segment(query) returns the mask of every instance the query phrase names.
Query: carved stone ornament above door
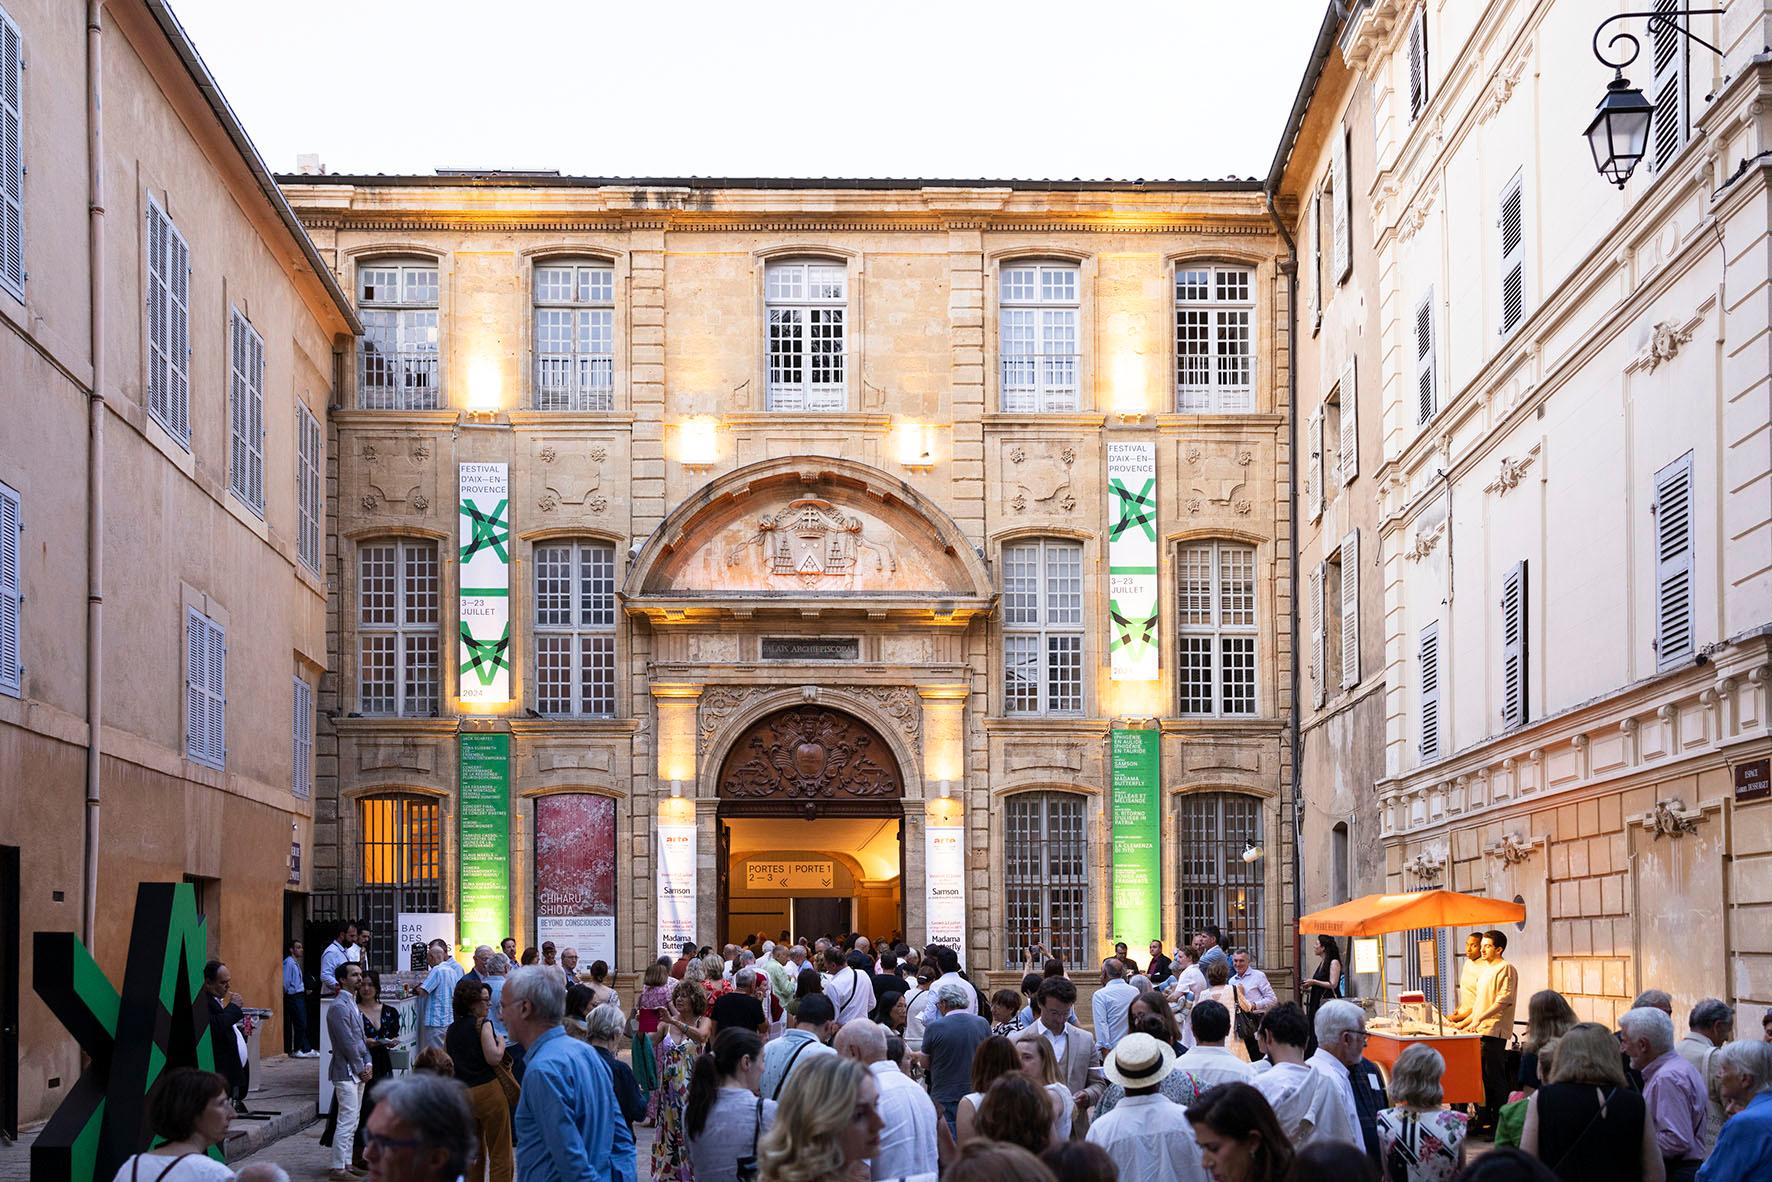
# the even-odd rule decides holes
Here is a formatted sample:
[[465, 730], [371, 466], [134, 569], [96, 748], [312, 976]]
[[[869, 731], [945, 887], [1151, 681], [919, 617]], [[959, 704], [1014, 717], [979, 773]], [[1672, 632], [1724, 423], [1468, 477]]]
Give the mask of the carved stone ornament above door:
[[732, 745], [721, 767], [717, 793], [722, 799], [754, 800], [770, 798], [788, 800], [896, 799], [903, 796], [903, 784], [896, 760], [884, 739], [872, 728], [851, 715], [821, 706], [805, 705], [774, 712], [757, 721]]

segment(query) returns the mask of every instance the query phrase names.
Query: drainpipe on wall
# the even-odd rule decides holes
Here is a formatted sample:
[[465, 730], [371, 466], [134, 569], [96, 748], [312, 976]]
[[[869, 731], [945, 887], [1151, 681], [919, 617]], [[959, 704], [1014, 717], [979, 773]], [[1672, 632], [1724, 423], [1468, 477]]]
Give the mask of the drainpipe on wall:
[[102, 0], [87, 0], [87, 95], [89, 329], [92, 373], [89, 406], [87, 521], [86, 713], [89, 731], [86, 762], [83, 862], [82, 940], [89, 954], [98, 955], [95, 945], [100, 821], [103, 697], [104, 430], [106, 417], [104, 198], [102, 147]]

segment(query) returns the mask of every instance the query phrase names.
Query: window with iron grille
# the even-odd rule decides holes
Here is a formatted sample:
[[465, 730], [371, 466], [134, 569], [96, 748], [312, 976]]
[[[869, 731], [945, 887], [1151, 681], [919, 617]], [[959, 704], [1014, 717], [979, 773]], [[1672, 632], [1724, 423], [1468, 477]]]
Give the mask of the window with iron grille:
[[366, 797], [359, 802], [361, 882], [366, 886], [395, 887], [428, 887], [441, 883], [440, 808], [436, 799], [404, 795]]
[[441, 604], [438, 552], [435, 542], [399, 539], [366, 541], [359, 548], [359, 710], [366, 715], [431, 716], [437, 712], [440, 688]]
[[311, 794], [313, 755], [313, 702], [312, 687], [298, 675], [293, 678], [292, 740], [292, 792], [297, 798], [307, 799]]
[[1050, 954], [1071, 965], [1088, 959], [1094, 947], [1089, 934], [1090, 884], [1084, 796], [1075, 793], [1037, 792], [1013, 795], [1004, 800], [1004, 895], [1007, 920], [1005, 935], [1005, 965], [1017, 968], [1026, 962], [1026, 949], [1034, 943], [1044, 944]]
[[189, 308], [190, 254], [188, 244], [159, 203], [150, 195], [147, 202], [147, 297], [146, 301], [148, 382], [148, 409], [151, 417], [188, 450], [190, 441], [189, 404]]
[[265, 359], [263, 339], [238, 309], [230, 309], [230, 448], [229, 489], [260, 517], [264, 517], [264, 383]]
[[18, 492], [0, 483], [0, 692], [18, 697], [22, 692], [22, 557], [21, 536], [23, 528], [21, 499]]
[[1184, 266], [1175, 270], [1177, 393], [1177, 410], [1184, 412], [1241, 412], [1254, 410], [1253, 355], [1255, 305], [1253, 272], [1246, 267]]
[[440, 407], [439, 330], [439, 271], [435, 263], [383, 260], [361, 264], [358, 273], [358, 303], [365, 334], [361, 339], [359, 374], [359, 406], [365, 409], [430, 410]]
[[781, 411], [841, 411], [847, 409], [846, 362], [847, 267], [841, 262], [800, 261], [769, 264], [766, 270], [767, 358], [767, 409]]
[[1261, 801], [1255, 797], [1224, 793], [1206, 793], [1186, 796], [1181, 800], [1178, 848], [1180, 855], [1181, 922], [1184, 933], [1194, 933], [1211, 923], [1223, 928], [1226, 944], [1249, 946], [1258, 961], [1264, 947], [1264, 890], [1261, 859], [1246, 863], [1241, 856], [1248, 847], [1262, 845]]
[[1256, 713], [1256, 665], [1258, 624], [1256, 612], [1254, 550], [1251, 546], [1225, 542], [1204, 542], [1185, 545], [1179, 550], [1177, 572], [1179, 713], [1186, 715], [1248, 716]]
[[1026, 263], [1005, 265], [1000, 272], [999, 295], [1001, 402], [1003, 411], [1013, 413], [1079, 410], [1079, 269], [1073, 264]]
[[609, 264], [554, 261], [534, 267], [534, 404], [539, 410], [604, 411], [613, 409], [614, 333], [614, 270]]
[[615, 643], [614, 546], [605, 542], [569, 541], [538, 544], [534, 549], [535, 591], [535, 658], [536, 710], [545, 716], [612, 717], [615, 711]]
[[18, 27], [4, 10], [0, 10], [0, 285], [22, 301], [24, 297], [25, 272], [23, 250], [23, 210], [25, 169], [23, 159], [22, 118], [24, 62], [22, 40]]
[[1083, 708], [1083, 606], [1082, 545], [1076, 542], [1043, 539], [1012, 543], [1003, 547], [1004, 710], [1005, 714], [1045, 714], [1080, 713]]
[[187, 653], [186, 658], [186, 717], [187, 757], [195, 762], [219, 769], [225, 764], [225, 667], [226, 655], [225, 632], [220, 624], [195, 608], [186, 608]]
[[324, 440], [319, 422], [303, 403], [298, 400], [295, 405], [297, 456], [298, 557], [302, 564], [317, 575], [322, 573], [322, 532], [324, 517], [323, 453]]

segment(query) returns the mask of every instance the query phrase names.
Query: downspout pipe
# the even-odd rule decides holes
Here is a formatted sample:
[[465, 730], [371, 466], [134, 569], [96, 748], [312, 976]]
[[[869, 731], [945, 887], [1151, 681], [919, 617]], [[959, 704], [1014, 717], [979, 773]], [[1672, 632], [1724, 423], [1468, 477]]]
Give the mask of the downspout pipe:
[[106, 285], [104, 238], [105, 215], [102, 140], [102, 34], [103, 0], [88, 0], [86, 83], [87, 110], [89, 323], [91, 366], [87, 460], [87, 515], [86, 712], [88, 731], [85, 772], [82, 915], [81, 938], [89, 954], [96, 956], [96, 919], [99, 864], [103, 714], [103, 613], [105, 508], [104, 437], [107, 414], [105, 301]]

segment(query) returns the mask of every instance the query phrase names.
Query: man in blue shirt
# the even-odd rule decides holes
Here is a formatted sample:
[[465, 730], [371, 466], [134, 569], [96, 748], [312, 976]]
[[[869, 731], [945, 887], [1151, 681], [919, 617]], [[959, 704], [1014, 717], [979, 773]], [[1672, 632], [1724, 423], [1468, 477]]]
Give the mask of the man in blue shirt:
[[563, 1032], [564, 1000], [555, 970], [542, 966], [525, 966], [510, 973], [502, 992], [503, 1019], [513, 1038], [525, 1048], [526, 1069], [515, 1117], [517, 1176], [525, 1182], [617, 1182], [613, 1152], [616, 1116], [613, 1080], [608, 1068], [593, 1048]]
[[1728, 1110], [1734, 1112], [1724, 1123], [1715, 1145], [1698, 1173], [1699, 1182], [1772, 1182], [1772, 1043], [1756, 1040], [1739, 1040], [1726, 1043], [1714, 1055], [1718, 1086]]
[[455, 986], [463, 977], [462, 969], [449, 955], [449, 945], [440, 938], [429, 942], [426, 952], [430, 969], [424, 981], [417, 990], [421, 998], [421, 1024], [417, 1041], [418, 1050], [443, 1046], [447, 1028], [453, 1019], [453, 995]]
[[303, 947], [301, 940], [291, 940], [286, 947], [286, 955], [282, 968], [284, 1004], [284, 1024], [285, 1050], [289, 1057], [306, 1058], [318, 1057], [318, 1051], [313, 1049], [307, 1029], [306, 992], [302, 963]]

